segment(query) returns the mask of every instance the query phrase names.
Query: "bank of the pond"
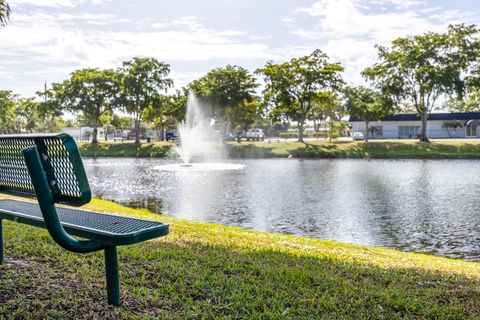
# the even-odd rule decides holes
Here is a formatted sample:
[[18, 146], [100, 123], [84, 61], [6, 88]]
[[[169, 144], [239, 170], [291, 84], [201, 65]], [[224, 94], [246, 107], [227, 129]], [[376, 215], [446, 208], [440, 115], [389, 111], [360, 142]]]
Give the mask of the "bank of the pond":
[[5, 221], [5, 245], [7, 264], [0, 266], [0, 318], [28, 319], [33, 318], [97, 318], [101, 319], [154, 318], [176, 319], [197, 318], [279, 318], [308, 319], [320, 317], [338, 319], [383, 318], [387, 319], [424, 318], [472, 318], [480, 315], [480, 264], [390, 250], [370, 248], [299, 237], [257, 232], [211, 224], [190, 222], [153, 214], [145, 210], [130, 209], [105, 201], [95, 200], [86, 208], [106, 212], [110, 212], [168, 222], [171, 226], [171, 234], [163, 238], [119, 249], [123, 303], [121, 308], [107, 307], [105, 299], [103, 257], [100, 253], [84, 255], [69, 253], [53, 243], [46, 231], [12, 222]]
[[[334, 142], [314, 141], [305, 143], [291, 142], [256, 142], [228, 143], [226, 150], [229, 157], [234, 158], [272, 158], [276, 157], [283, 158], [291, 156], [297, 158], [407, 158], [430, 159], [480, 159], [480, 140], [437, 140], [430, 143], [422, 143], [411, 140], [374, 140], [367, 143], [363, 142]], [[129, 143], [99, 143], [95, 145], [87, 143], [79, 143], [82, 155], [88, 157], [165, 157], [172, 155], [170, 143], [160, 142], [135, 144]]]
[[169, 155], [171, 148], [171, 143], [165, 142], [142, 143], [136, 144], [132, 142], [118, 143], [104, 142], [100, 142], [96, 144], [87, 143], [83, 142], [79, 142], [78, 145], [82, 156], [87, 157], [166, 157]]

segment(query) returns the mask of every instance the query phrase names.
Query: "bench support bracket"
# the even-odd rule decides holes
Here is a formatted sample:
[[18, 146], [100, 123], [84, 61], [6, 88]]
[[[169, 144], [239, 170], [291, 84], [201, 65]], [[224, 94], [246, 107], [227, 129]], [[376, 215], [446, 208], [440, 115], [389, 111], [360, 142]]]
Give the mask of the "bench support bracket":
[[117, 251], [116, 246], [107, 246], [104, 251], [105, 251], [105, 257], [106, 277], [107, 291], [108, 303], [115, 306], [120, 306], [120, 292], [119, 277], [118, 262]]

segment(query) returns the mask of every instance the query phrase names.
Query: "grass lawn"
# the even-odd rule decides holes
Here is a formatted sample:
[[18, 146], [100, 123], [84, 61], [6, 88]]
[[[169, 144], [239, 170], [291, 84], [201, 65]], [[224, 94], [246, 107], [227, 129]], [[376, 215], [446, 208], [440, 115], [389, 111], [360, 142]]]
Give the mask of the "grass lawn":
[[[292, 142], [243, 142], [239, 144], [235, 142], [228, 143], [226, 150], [228, 156], [232, 158], [285, 158], [291, 156], [297, 158], [412, 158], [435, 159], [480, 159], [480, 140], [435, 140], [430, 143], [421, 143], [415, 140], [372, 140], [368, 142], [334, 142], [316, 141], [304, 143]], [[170, 151], [171, 143], [165, 142], [157, 142], [136, 144], [131, 142], [121, 143], [108, 143], [102, 142], [95, 145], [88, 143], [79, 143], [81, 154], [86, 157], [161, 157], [174, 156], [174, 152]]]
[[422, 143], [415, 140], [372, 140], [367, 143], [357, 141], [335, 142], [331, 143], [323, 141], [316, 141], [304, 143], [292, 142], [248, 142], [239, 144], [231, 143], [229, 150], [229, 155], [234, 158], [254, 158], [277, 157], [285, 157], [292, 156], [296, 158], [412, 158], [435, 159], [476, 159], [480, 158], [480, 140], [436, 140], [429, 143]]
[[167, 157], [170, 151], [171, 143], [167, 142], [162, 142], [157, 142], [136, 144], [133, 142], [116, 143], [108, 142], [100, 142], [96, 144], [93, 144], [85, 142], [79, 142], [78, 145], [82, 156], [89, 157]]
[[211, 224], [190, 222], [152, 214], [144, 210], [129, 209], [106, 201], [94, 200], [87, 208], [99, 211], [110, 212], [168, 222], [171, 226], [171, 234], [163, 238], [119, 249], [123, 306], [119, 308], [107, 307], [104, 280], [103, 257], [101, 253], [82, 255], [70, 253], [55, 245], [45, 230], [10, 222], [4, 222], [7, 263], [0, 267], [0, 319], [14, 318], [123, 319], [175, 318], [188, 319], [209, 318], [258, 319], [355, 319], [370, 318], [381, 319], [428, 318], [451, 319], [474, 318], [480, 314], [480, 264], [384, 249], [376, 249], [307, 238], [257, 232]]

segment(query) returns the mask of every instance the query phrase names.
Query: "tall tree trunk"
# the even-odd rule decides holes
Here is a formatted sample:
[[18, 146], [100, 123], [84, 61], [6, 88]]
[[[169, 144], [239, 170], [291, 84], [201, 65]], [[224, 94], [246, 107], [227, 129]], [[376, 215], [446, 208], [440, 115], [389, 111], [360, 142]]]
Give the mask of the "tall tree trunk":
[[108, 128], [109, 127], [104, 127], [104, 140], [105, 142], [108, 141], [108, 130], [107, 132]]
[[139, 113], [136, 113], [135, 116], [135, 121], [134, 119], [135, 125], [135, 142], [136, 144], [140, 143], [140, 117]]
[[165, 134], [165, 130], [163, 120], [161, 116], [160, 118], [160, 124], [159, 122], [160, 128], [160, 141], [164, 141]]
[[98, 119], [95, 119], [94, 121], [94, 125], [92, 135], [92, 139], [91, 143], [94, 144], [98, 143], [97, 137], [98, 133]]
[[[227, 110], [225, 114], [225, 123], [224, 132], [222, 132], [222, 137], [225, 137], [226, 134], [231, 132], [232, 123], [231, 118], [231, 116], [229, 110]], [[224, 140], [223, 138], [222, 140]]]
[[422, 125], [421, 130], [420, 141], [423, 142], [429, 142], [429, 140], [427, 136], [427, 127], [428, 113], [426, 108], [424, 108], [422, 109], [421, 118]]
[[330, 144], [332, 142], [333, 134], [333, 117], [330, 117], [330, 121], [329, 136], [329, 140]]
[[365, 142], [368, 142], [369, 126], [369, 121], [365, 121], [366, 131]]
[[304, 125], [304, 121], [306, 120], [302, 119], [300, 119], [302, 120], [298, 122], [299, 126], [299, 129], [298, 142], [302, 142], [302, 143], [304, 142], [303, 137]]

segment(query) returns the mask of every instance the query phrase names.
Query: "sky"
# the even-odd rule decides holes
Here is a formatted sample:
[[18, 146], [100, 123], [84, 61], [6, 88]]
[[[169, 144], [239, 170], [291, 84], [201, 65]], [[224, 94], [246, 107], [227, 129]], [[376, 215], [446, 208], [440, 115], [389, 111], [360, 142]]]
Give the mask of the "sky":
[[359, 73], [376, 60], [376, 44], [388, 45], [394, 38], [431, 31], [445, 32], [447, 25], [457, 23], [480, 24], [480, 0], [318, 0], [174, 0], [7, 0], [12, 10], [11, 22], [0, 30], [0, 90], [11, 90], [25, 97], [33, 96], [35, 92], [43, 88], [44, 83], [59, 82], [67, 78], [72, 71], [85, 67], [114, 68], [120, 67], [122, 62], [136, 56], [154, 57], [169, 64], [176, 89], [180, 88], [214, 68], [223, 67], [229, 64], [242, 66], [252, 71], [265, 65], [266, 61], [282, 62], [292, 58], [309, 54], [315, 49], [320, 48], [335, 62], [340, 62], [345, 67], [344, 78], [348, 84], [360, 85], [365, 82]]

